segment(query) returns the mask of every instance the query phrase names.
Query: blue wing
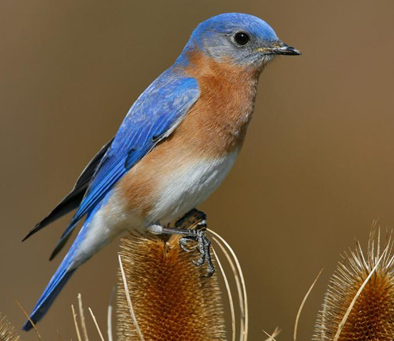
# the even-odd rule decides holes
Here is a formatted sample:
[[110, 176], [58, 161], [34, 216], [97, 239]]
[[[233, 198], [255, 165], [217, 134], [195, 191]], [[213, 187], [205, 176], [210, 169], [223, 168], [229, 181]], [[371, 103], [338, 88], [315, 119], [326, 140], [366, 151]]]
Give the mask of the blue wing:
[[171, 134], [197, 100], [200, 94], [197, 81], [193, 78], [174, 76], [174, 72], [170, 69], [153, 82], [137, 100], [131, 108], [120, 127], [110, 147], [104, 156], [97, 170], [86, 194], [77, 211], [63, 234], [50, 258], [52, 260], [65, 244], [78, 221], [93, 209], [119, 180], [160, 141]]

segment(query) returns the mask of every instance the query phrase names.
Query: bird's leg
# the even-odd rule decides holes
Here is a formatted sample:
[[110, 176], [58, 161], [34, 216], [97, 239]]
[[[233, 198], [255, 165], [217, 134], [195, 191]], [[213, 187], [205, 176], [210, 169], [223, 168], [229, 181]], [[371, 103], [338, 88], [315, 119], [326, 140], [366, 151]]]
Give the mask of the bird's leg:
[[[180, 235], [182, 236], [179, 241], [179, 245], [184, 252], [191, 252], [197, 248], [200, 254], [199, 260], [192, 262], [197, 266], [202, 266], [206, 261], [208, 268], [207, 277], [210, 277], [215, 272], [215, 268], [212, 262], [210, 251], [211, 242], [206, 235], [206, 216], [203, 212], [193, 209], [175, 223], [175, 228], [164, 227], [159, 225], [152, 225], [148, 227], [149, 231], [154, 234]], [[197, 242], [197, 246], [192, 248], [187, 247], [190, 241]]]

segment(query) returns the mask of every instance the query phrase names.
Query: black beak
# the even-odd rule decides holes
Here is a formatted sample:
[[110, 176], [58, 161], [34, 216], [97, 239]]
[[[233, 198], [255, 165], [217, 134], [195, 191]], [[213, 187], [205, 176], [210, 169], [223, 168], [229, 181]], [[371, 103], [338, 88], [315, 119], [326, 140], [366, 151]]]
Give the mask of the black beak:
[[277, 55], [301, 55], [301, 52], [295, 48], [282, 43], [280, 46], [273, 48], [272, 47], [271, 53]]

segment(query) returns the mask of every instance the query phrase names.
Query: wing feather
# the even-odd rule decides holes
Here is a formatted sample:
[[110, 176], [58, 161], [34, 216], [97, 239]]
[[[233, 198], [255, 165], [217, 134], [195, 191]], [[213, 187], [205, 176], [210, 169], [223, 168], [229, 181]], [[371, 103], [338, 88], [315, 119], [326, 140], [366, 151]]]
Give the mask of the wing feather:
[[101, 149], [93, 158], [82, 172], [70, 193], [65, 196], [61, 201], [45, 218], [35, 225], [35, 227], [29, 231], [29, 232], [26, 236], [22, 241], [24, 241], [37, 232], [48, 225], [70, 212], [78, 207], [82, 201], [86, 191], [91, 181], [94, 174], [104, 155], [112, 143], [113, 139], [111, 139], [108, 143], [101, 148]]
[[164, 74], [151, 84], [137, 100], [131, 108], [120, 127], [111, 146], [104, 156], [97, 170], [85, 196], [78, 209], [59, 241], [51, 256], [52, 260], [64, 245], [78, 222], [97, 205], [121, 178], [158, 143], [164, 138], [170, 135], [180, 123], [197, 100], [200, 94], [197, 81], [193, 78], [179, 77], [172, 77]]

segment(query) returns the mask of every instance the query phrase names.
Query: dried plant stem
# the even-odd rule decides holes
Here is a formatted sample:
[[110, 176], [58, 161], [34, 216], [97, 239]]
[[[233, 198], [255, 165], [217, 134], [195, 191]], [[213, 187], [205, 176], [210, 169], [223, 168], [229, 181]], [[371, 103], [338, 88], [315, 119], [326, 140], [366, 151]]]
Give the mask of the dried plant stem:
[[264, 330], [262, 331], [269, 337], [264, 341], [276, 341], [275, 337], [279, 335], [280, 331], [280, 330], [277, 326], [274, 331], [271, 335]]
[[81, 326], [84, 337], [84, 341], [89, 341], [86, 325], [84, 313], [82, 299], [80, 292], [77, 297], [78, 298], [79, 308], [80, 318]]
[[231, 318], [232, 332], [232, 341], [235, 341], [236, 337], [236, 329], [235, 316], [235, 312], [233, 298], [230, 286], [225, 272], [219, 258], [216, 253], [213, 247], [212, 246], [212, 251], [223, 277], [224, 282], [228, 296], [230, 309]]
[[241, 284], [240, 276], [236, 266], [235, 266], [232, 258], [225, 247], [221, 242], [220, 240], [213, 237], [213, 239], [219, 246], [226, 257], [229, 263], [234, 275], [235, 280], [238, 293], [238, 296], [240, 308], [240, 341], [243, 341], [247, 339], [246, 324], [245, 312], [246, 312], [245, 304], [244, 303], [245, 301]]
[[113, 341], [113, 335], [112, 320], [113, 302], [114, 293], [116, 292], [116, 285], [115, 285], [112, 290], [111, 293], [108, 307], [107, 316], [107, 329], [108, 341]]
[[122, 276], [124, 288], [127, 300], [129, 306], [130, 314], [136, 329], [141, 341], [144, 341], [144, 338], [138, 325], [138, 322], [136, 318], [132, 303], [130, 296], [129, 290], [122, 262], [121, 255], [118, 255], [118, 257], [120, 269]]
[[19, 307], [22, 312], [26, 317], [32, 325], [34, 329], [38, 339], [41, 340], [42, 340], [42, 338], [37, 328], [33, 322], [28, 314], [19, 302], [15, 299], [14, 300], [15, 302]]
[[343, 328], [348, 318], [357, 299], [360, 295], [366, 285], [371, 277], [378, 267], [380, 263], [386, 254], [390, 245], [389, 243], [387, 246], [380, 257], [378, 261], [365, 280], [357, 292], [349, 306], [345, 314], [342, 319], [341, 323], [340, 323], [337, 331], [333, 340], [334, 341], [338, 341]]
[[77, 335], [78, 341], [82, 341], [81, 336], [79, 329], [78, 323], [77, 322], [75, 310], [73, 305], [71, 305], [72, 312], [73, 316], [74, 323]]
[[295, 322], [293, 337], [293, 341], [296, 341], [297, 339], [297, 333], [299, 321], [300, 316], [306, 301], [314, 287], [320, 276], [323, 271], [323, 268], [316, 277], [313, 282], [303, 299], [299, 308], [297, 314]]
[[94, 314], [93, 313], [92, 309], [89, 306], [89, 311], [91, 315], [92, 319], [93, 320], [97, 330], [100, 337], [101, 341], [105, 341], [98, 324]]
[[[240, 264], [237, 257], [235, 253], [228, 243], [218, 234], [212, 230], [208, 229], [209, 232], [214, 235], [213, 239], [219, 246], [225, 255], [228, 260], [234, 274], [239, 297], [241, 314], [241, 321], [240, 340], [242, 341], [247, 340], [248, 334], [248, 324], [249, 320], [248, 313], [248, 308], [247, 295], [244, 277], [242, 271]], [[227, 250], [229, 251], [232, 257], [228, 254]]]

